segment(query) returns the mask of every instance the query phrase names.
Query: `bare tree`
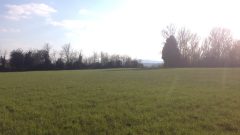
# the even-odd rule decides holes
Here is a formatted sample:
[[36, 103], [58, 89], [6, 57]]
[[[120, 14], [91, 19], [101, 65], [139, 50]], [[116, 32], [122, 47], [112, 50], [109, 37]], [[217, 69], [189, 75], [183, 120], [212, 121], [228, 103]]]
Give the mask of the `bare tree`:
[[233, 44], [233, 40], [232, 35], [230, 30], [222, 28], [214, 28], [210, 33], [209, 37], [206, 39], [210, 48], [209, 56], [210, 56], [211, 61], [215, 63], [215, 66], [227, 66], [229, 61], [231, 48]]
[[199, 61], [200, 57], [199, 39], [200, 39], [197, 34], [193, 33], [189, 30], [185, 28], [181, 28], [178, 32], [177, 39], [178, 40], [179, 48], [182, 58], [182, 63], [183, 63], [190, 66], [197, 65], [195, 64]]
[[50, 53], [50, 58], [52, 63], [56, 63], [57, 59], [57, 52], [58, 51], [54, 50]]
[[78, 61], [81, 65], [83, 62], [83, 54], [81, 49], [78, 54]]
[[178, 43], [180, 52], [182, 57], [184, 58], [182, 59], [187, 59], [188, 55], [190, 54], [188, 54], [190, 39], [191, 41], [191, 35], [192, 37], [190, 30], [188, 30], [185, 28], [181, 28], [178, 33], [177, 38]]
[[175, 36], [176, 30], [176, 29], [175, 25], [171, 24], [167, 26], [166, 27], [166, 28], [162, 30], [162, 35], [164, 39], [165, 40], [171, 36]]
[[71, 50], [69, 54], [69, 62], [71, 63], [75, 63], [73, 62], [78, 61], [79, 52], [77, 51], [75, 51]]
[[109, 55], [107, 53], [101, 52], [100, 55], [101, 62], [102, 66], [106, 66], [108, 64], [109, 60]]
[[233, 42], [233, 46], [231, 47], [230, 56], [230, 60], [231, 66], [237, 67], [235, 66], [240, 66], [240, 40], [238, 40]]
[[51, 47], [49, 43], [45, 43], [44, 48], [43, 46], [43, 50], [45, 50], [49, 53], [50, 53]]
[[198, 63], [199, 65], [201, 52], [199, 44], [200, 39], [197, 34], [191, 34], [190, 44], [188, 45], [190, 45], [188, 51], [189, 57], [189, 61], [190, 65], [195, 66], [197, 66]]
[[90, 56], [88, 60], [89, 64], [92, 64], [100, 62], [99, 61], [99, 55], [95, 52], [93, 52], [92, 56]]
[[67, 45], [66, 43], [63, 47], [62, 45], [62, 52], [61, 53], [63, 54], [61, 54], [63, 57], [66, 63], [69, 63], [70, 59], [71, 52], [72, 50], [71, 51], [71, 46], [69, 42]]

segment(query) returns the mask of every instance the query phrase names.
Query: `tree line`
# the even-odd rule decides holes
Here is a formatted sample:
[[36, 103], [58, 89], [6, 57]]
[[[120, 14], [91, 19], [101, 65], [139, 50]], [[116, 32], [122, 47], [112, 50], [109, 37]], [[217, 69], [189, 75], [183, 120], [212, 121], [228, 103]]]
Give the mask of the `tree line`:
[[164, 45], [162, 51], [162, 58], [164, 61], [164, 66], [167, 67], [240, 67], [240, 40], [234, 40], [230, 30], [223, 28], [216, 28], [212, 29], [208, 37], [201, 41], [200, 38], [197, 34], [192, 32], [188, 29], [184, 28], [176, 29], [175, 25], [169, 25], [162, 31], [162, 35], [165, 40]]
[[7, 55], [6, 51], [4, 52], [0, 52], [0, 71], [17, 71], [40, 70], [63, 70], [86, 69], [90, 69], [113, 68], [136, 68], [143, 67], [140, 60], [134, 59], [128, 56], [116, 55], [118, 54], [110, 55], [104, 52], [98, 53], [94, 52], [91, 56], [87, 57], [83, 56], [82, 51], [77, 51], [72, 48], [70, 44], [65, 44], [62, 48], [60, 52], [52, 51], [49, 44], [45, 44], [43, 48], [39, 49], [24, 51], [21, 49], [11, 50], [9, 59], [5, 56]]
[[[188, 29], [183, 27], [184, 28], [176, 29], [175, 25], [170, 25], [162, 30], [162, 35], [165, 40], [164, 45], [162, 51], [162, 58], [164, 61], [164, 66], [167, 67], [240, 67], [240, 40], [233, 39], [233, 37], [230, 30], [223, 28], [213, 28], [207, 38], [200, 40], [200, 38], [197, 34], [192, 32]], [[114, 55], [110, 55], [107, 53], [102, 52], [100, 53], [93, 53], [90, 57], [83, 56], [82, 52], [72, 49], [70, 44], [65, 44], [62, 48], [60, 52], [53, 51], [49, 44], [45, 44], [45, 46], [41, 49], [39, 49], [24, 51], [21, 49], [17, 49], [10, 52], [10, 56], [7, 60], [7, 55], [6, 51], [0, 51], [0, 71], [14, 71], [37, 70], [59, 70], [82, 69], [110, 68], [135, 68], [144, 67], [140, 60], [133, 59], [128, 56]]]

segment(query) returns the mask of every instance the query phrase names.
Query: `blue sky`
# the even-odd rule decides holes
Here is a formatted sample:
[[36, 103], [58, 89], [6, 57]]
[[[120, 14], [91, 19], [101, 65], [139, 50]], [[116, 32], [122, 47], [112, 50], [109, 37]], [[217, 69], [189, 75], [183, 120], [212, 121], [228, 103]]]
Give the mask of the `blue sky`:
[[163, 40], [161, 37], [161, 30], [168, 24], [173, 23], [180, 27], [184, 26], [199, 34], [202, 38], [206, 37], [210, 30], [214, 27], [225, 27], [231, 29], [236, 38], [240, 38], [240, 21], [237, 16], [240, 13], [239, 2], [236, 0], [173, 0], [86, 0], [0, 0], [0, 50], [22, 48], [25, 50], [33, 48], [41, 48], [45, 43], [49, 43], [56, 50], [60, 50], [65, 43], [71, 43], [72, 47], [77, 50], [82, 50], [84, 54], [89, 55], [93, 52], [98, 52], [103, 51], [111, 54], [116, 53], [124, 55], [125, 54], [135, 58], [154, 60], [161, 60], [161, 51]]

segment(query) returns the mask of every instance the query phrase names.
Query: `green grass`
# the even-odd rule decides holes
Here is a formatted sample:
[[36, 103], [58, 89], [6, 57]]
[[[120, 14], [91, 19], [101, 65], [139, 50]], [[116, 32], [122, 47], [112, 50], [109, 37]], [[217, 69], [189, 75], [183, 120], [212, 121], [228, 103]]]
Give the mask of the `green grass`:
[[112, 70], [92, 70], [70, 71], [31, 72], [9, 73], [0, 73], [0, 135], [81, 135], [87, 134], [92, 135], [111, 135], [115, 134], [128, 135], [135, 134], [140, 135], [151, 134], [158, 134], [163, 135], [168, 134], [185, 135], [190, 134], [204, 135], [208, 134], [211, 135], [240, 134], [240, 69], [206, 69], [171, 69], [149, 70], [120, 69]]

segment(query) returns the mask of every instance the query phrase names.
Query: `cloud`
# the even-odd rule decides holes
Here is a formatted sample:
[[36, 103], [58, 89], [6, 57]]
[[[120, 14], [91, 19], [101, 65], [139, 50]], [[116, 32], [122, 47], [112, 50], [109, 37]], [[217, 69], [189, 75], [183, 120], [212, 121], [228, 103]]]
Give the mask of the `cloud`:
[[5, 18], [13, 20], [17, 20], [29, 18], [34, 15], [37, 16], [46, 17], [50, 17], [51, 14], [57, 12], [57, 10], [45, 4], [41, 3], [27, 3], [29, 4], [12, 5], [8, 5], [4, 6], [7, 8], [7, 15], [6, 13]]
[[[53, 26], [58, 27], [64, 28], [64, 29], [72, 31], [87, 30], [92, 30], [98, 27], [99, 27], [100, 24], [97, 24], [103, 17], [101, 13], [97, 13], [93, 11], [83, 8], [79, 10], [78, 13], [79, 14], [83, 16], [90, 16], [89, 18], [79, 19], [70, 19], [56, 20], [53, 18], [47, 18], [47, 23]], [[91, 20], [90, 18], [91, 16]]]
[[65, 20], [59, 21], [49, 20], [49, 22], [51, 25], [64, 28], [68, 30], [72, 30], [76, 31], [80, 30], [84, 30], [88, 28], [89, 30], [89, 28], [93, 28], [95, 24], [93, 21], [79, 20]]
[[90, 13], [90, 11], [86, 9], [80, 9], [79, 12], [80, 15], [89, 15]]
[[0, 28], [0, 32], [3, 33], [19, 33], [21, 30], [20, 29], [10, 28]]
[[86, 16], [93, 17], [97, 17], [97, 18], [101, 16], [103, 14], [98, 12], [97, 12], [83, 8], [84, 9], [81, 9], [77, 12], [82, 16]]
[[79, 20], [63, 20], [61, 21], [51, 21], [50, 24], [52, 24], [54, 26], [62, 27], [68, 29], [81, 29], [85, 27], [85, 23], [84, 25], [83, 21]]

